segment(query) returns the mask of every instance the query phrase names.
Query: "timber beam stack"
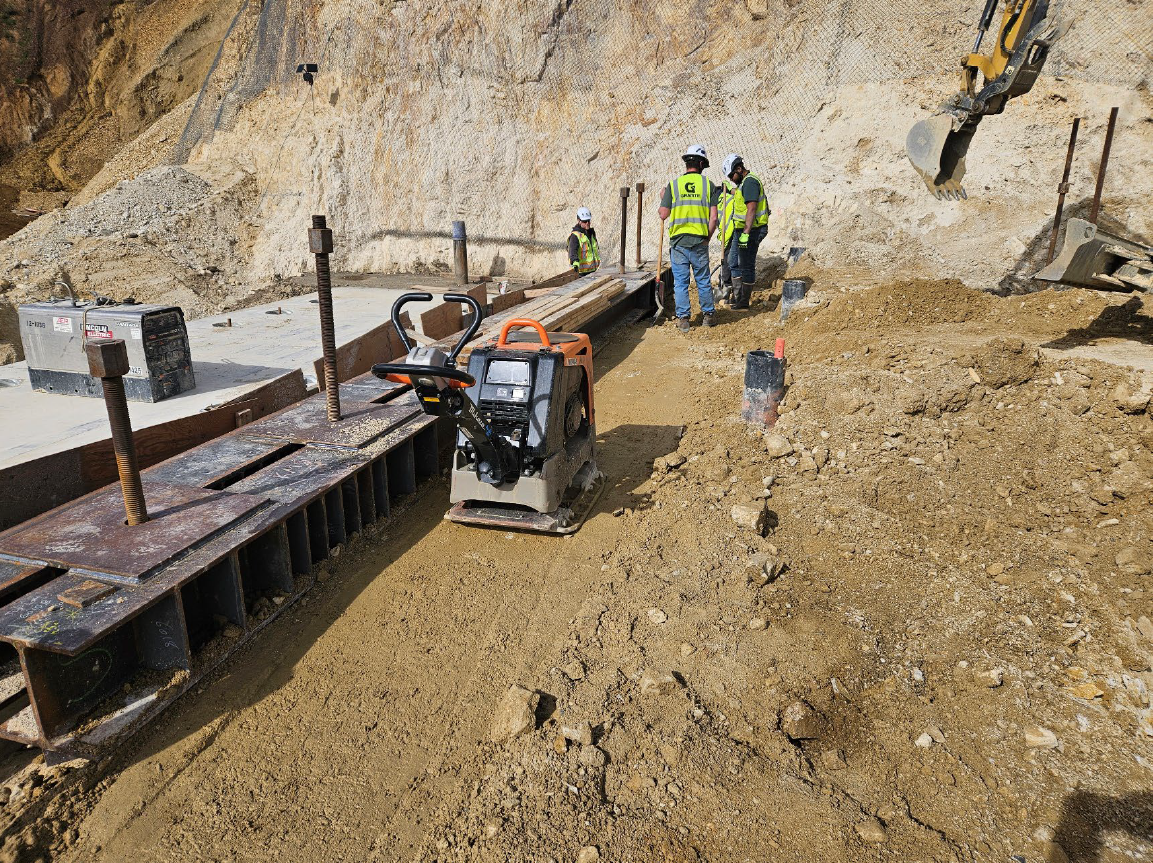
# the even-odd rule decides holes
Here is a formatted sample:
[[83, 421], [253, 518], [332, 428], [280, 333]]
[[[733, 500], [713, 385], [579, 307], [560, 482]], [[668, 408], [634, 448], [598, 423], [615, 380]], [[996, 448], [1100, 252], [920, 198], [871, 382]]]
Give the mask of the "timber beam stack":
[[[612, 307], [630, 287], [629, 282], [617, 275], [595, 276], [588, 281], [578, 280], [553, 292], [516, 305], [503, 314], [485, 319], [472, 344], [480, 344], [496, 338], [505, 322], [513, 318], [525, 318], [538, 321], [548, 331], [579, 331], [590, 322]], [[471, 348], [467, 346], [461, 353], [461, 362], [467, 361]], [[454, 343], [458, 335], [444, 341]]]

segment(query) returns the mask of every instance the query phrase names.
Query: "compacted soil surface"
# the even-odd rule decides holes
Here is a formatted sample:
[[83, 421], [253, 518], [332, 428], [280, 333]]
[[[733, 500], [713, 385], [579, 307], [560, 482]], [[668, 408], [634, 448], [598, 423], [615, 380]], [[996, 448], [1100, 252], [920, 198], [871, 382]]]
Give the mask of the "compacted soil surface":
[[[4, 859], [83, 861], [687, 861], [1124, 861], [1153, 859], [1153, 507], [1153, 430], [1148, 391], [1153, 321], [1139, 300], [1072, 290], [999, 298], [947, 281], [864, 285], [829, 273], [781, 326], [774, 292], [759, 294], [752, 313], [723, 312], [714, 330], [632, 324], [612, 332], [597, 354], [598, 461], [609, 482], [592, 518], [570, 539], [467, 528], [445, 522], [447, 480], [426, 484], [403, 512], [330, 562], [322, 583], [237, 658], [103, 764], [35, 765], [9, 784]], [[752, 428], [740, 420], [745, 351], [771, 347], [778, 336], [786, 340], [788, 386], [775, 428]], [[46, 800], [33, 820], [16, 815], [21, 801]]]

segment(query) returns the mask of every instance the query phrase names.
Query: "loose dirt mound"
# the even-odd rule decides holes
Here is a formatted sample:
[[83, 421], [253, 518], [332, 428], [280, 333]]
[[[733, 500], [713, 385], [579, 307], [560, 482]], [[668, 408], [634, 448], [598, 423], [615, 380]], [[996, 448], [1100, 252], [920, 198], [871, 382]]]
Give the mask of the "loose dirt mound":
[[258, 231], [244, 216], [257, 192], [252, 175], [238, 169], [194, 172], [171, 166], [149, 169], [130, 181], [121, 181], [104, 194], [84, 204], [45, 215], [5, 242], [13, 255], [0, 264], [0, 358], [22, 356], [14, 306], [25, 301], [67, 295], [57, 281], [69, 282], [81, 297], [105, 295], [120, 301], [133, 296], [137, 301], [179, 304], [188, 317], [197, 317], [260, 301], [261, 296], [284, 297], [302, 289], [279, 281], [250, 286], [238, 275]]

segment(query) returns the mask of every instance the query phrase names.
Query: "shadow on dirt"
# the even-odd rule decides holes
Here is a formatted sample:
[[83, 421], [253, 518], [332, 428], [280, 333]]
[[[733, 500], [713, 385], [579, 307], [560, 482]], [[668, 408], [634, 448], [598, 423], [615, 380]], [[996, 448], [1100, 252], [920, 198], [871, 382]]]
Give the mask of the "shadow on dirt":
[[1133, 296], [1123, 304], [1106, 307], [1088, 326], [1070, 331], [1063, 336], [1045, 343], [1041, 347], [1062, 350], [1066, 350], [1095, 343], [1100, 338], [1117, 338], [1153, 345], [1153, 317], [1144, 313], [1144, 304], [1141, 297]]
[[1146, 845], [1137, 851], [1153, 852], [1153, 792], [1140, 792], [1116, 797], [1097, 793], [1079, 791], [1067, 796], [1063, 801], [1061, 816], [1053, 841], [1064, 851], [1070, 863], [1104, 863], [1103, 851], [1107, 834], [1114, 833], [1128, 834]]
[[[1054, 219], [1050, 218], [1017, 258], [992, 292], [1000, 296], [1029, 294], [1054, 287], [1052, 282], [1034, 280], [1033, 276], [1049, 263], [1048, 255]], [[1066, 203], [1062, 216], [1062, 226], [1054, 254], [1059, 256], [1065, 240], [1065, 226], [1070, 218], [1088, 219], [1092, 208], [1092, 197], [1086, 197], [1072, 204]], [[1135, 234], [1122, 223], [1101, 211], [1098, 220], [1099, 227], [1106, 231], [1145, 244], [1149, 243], [1143, 236]]]

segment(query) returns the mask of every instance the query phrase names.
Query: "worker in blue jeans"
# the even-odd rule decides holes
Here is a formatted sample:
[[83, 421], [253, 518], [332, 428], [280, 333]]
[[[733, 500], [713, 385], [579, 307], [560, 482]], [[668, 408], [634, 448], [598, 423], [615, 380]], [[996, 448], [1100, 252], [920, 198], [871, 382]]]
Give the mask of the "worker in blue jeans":
[[705, 328], [713, 326], [715, 310], [710, 278], [709, 255], [709, 242], [717, 226], [718, 218], [717, 207], [720, 191], [702, 172], [709, 164], [704, 146], [694, 145], [688, 148], [682, 157], [687, 171], [665, 187], [658, 210], [663, 232], [665, 220], [669, 220], [670, 256], [674, 282], [675, 310], [679, 330], [688, 332], [691, 309], [688, 291], [691, 272], [695, 278]]
[[732, 273], [731, 309], [748, 309], [755, 278], [755, 267], [757, 252], [767, 233], [767, 222], [771, 213], [767, 204], [767, 197], [762, 180], [746, 168], [740, 155], [734, 153], [727, 156], [722, 167], [725, 176], [736, 185], [733, 217], [735, 238], [729, 248], [728, 262]]

